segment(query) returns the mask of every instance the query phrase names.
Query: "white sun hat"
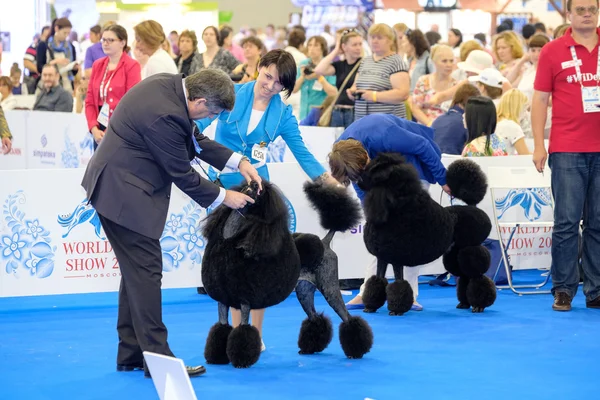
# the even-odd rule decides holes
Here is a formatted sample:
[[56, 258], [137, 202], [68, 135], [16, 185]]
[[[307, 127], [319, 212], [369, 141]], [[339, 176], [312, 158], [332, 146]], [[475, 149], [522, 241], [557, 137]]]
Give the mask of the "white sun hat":
[[484, 51], [480, 50], [472, 50], [469, 54], [464, 62], [460, 62], [457, 64], [458, 68], [464, 71], [475, 73], [479, 74], [485, 69], [493, 66], [493, 60], [492, 56], [488, 53]]
[[499, 88], [503, 88], [503, 83], [508, 81], [497, 69], [493, 68], [485, 68], [479, 75], [470, 77], [467, 79], [471, 82], [479, 82], [487, 85], [491, 87]]

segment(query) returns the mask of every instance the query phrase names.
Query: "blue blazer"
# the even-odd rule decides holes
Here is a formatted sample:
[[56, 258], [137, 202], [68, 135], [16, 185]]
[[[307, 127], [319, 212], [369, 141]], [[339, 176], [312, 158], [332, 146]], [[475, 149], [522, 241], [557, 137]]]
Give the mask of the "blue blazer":
[[[394, 152], [401, 153], [407, 161], [415, 167], [421, 179], [431, 183], [446, 184], [446, 170], [441, 161], [441, 151], [433, 139], [433, 129], [392, 115], [384, 114], [371, 114], [351, 124], [337, 140], [354, 139], [361, 142], [372, 160], [381, 152]], [[360, 199], [363, 200], [364, 195], [354, 183], [355, 188]]]
[[[244, 84], [235, 84], [236, 98], [234, 108], [231, 112], [223, 112], [218, 117], [218, 123], [215, 136], [216, 141], [236, 152], [247, 156], [253, 164], [259, 163], [251, 158], [252, 148], [255, 144], [263, 144], [267, 146], [274, 141], [277, 137], [281, 136], [303, 169], [312, 180], [326, 172], [323, 167], [307, 149], [299, 131], [297, 118], [292, 114], [292, 107], [284, 104], [279, 94], [273, 96], [260, 122], [254, 131], [247, 135], [254, 97], [255, 80]], [[238, 173], [220, 173], [219, 177], [223, 185], [227, 188], [242, 182], [244, 178]], [[214, 120], [207, 118], [195, 122], [201, 132]], [[268, 169], [266, 165], [257, 169], [263, 179], [269, 179]], [[214, 169], [210, 174], [216, 175]]]

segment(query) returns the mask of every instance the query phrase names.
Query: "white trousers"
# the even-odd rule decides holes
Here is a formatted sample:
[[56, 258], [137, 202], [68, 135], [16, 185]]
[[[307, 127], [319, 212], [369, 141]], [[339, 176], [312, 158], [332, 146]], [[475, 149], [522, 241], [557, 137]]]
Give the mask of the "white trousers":
[[[418, 294], [418, 281], [420, 266], [414, 267], [404, 267], [403, 272], [404, 278], [410, 285], [413, 291], [414, 295], [414, 300], [416, 301]], [[365, 271], [365, 282], [361, 285], [359, 295], [363, 296], [366, 281], [372, 276], [376, 275], [377, 269], [377, 261], [374, 257], [373, 260], [367, 267]]]

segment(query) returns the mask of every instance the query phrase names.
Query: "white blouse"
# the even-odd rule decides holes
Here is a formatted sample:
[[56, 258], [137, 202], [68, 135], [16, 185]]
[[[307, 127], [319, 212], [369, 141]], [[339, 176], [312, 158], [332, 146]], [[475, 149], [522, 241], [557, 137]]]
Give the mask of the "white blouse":
[[176, 65], [174, 61], [171, 57], [166, 51], [161, 48], [159, 48], [153, 55], [149, 57], [147, 62], [143, 68], [141, 76], [142, 80], [153, 75], [160, 73], [166, 73], [177, 74], [178, 70]]

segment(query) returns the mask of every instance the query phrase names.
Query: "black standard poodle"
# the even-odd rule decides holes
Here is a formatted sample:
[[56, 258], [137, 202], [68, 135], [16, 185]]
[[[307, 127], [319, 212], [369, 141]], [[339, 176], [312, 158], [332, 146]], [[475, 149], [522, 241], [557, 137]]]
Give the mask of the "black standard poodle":
[[[261, 309], [273, 306], [285, 300], [294, 290], [300, 274], [300, 257], [293, 238], [289, 230], [289, 213], [282, 194], [273, 184], [263, 180], [261, 193], [257, 194], [259, 185], [255, 182], [235, 189], [247, 194], [255, 200], [255, 204], [248, 204], [241, 212], [222, 205], [206, 217], [203, 234], [207, 242], [202, 263], [202, 282], [209, 296], [218, 302], [219, 322], [214, 325], [209, 332], [205, 348], [205, 358], [209, 364], [226, 364], [230, 362], [237, 368], [246, 368], [258, 362], [261, 351], [261, 339], [258, 330], [249, 324], [250, 309]], [[233, 329], [228, 323], [229, 306], [241, 310], [241, 325]]]
[[[364, 203], [365, 217], [364, 240], [368, 251], [377, 257], [377, 274], [367, 280], [363, 297], [366, 312], [375, 312], [387, 302], [390, 315], [402, 315], [411, 309], [413, 301], [413, 290], [403, 278], [403, 266], [413, 267], [429, 263], [443, 256], [446, 269], [464, 282], [458, 285], [459, 308], [473, 307], [473, 312], [480, 312], [495, 302], [496, 290], [492, 281], [484, 275], [490, 264], [490, 253], [481, 245], [491, 230], [491, 223], [487, 214], [475, 206], [484, 199], [487, 189], [487, 182], [485, 176], [477, 164], [470, 160], [463, 159], [454, 162], [447, 170], [447, 183], [455, 197], [463, 201], [467, 205], [444, 207], [434, 201], [422, 186], [416, 169], [398, 153], [381, 153], [368, 164], [359, 181], [359, 187], [366, 192]], [[385, 275], [388, 263], [393, 265], [395, 281], [388, 285]]]
[[341, 187], [336, 188], [318, 183], [307, 182], [303, 188], [309, 201], [319, 214], [321, 226], [328, 232], [322, 240], [314, 234], [300, 233], [294, 234], [296, 245], [300, 254], [301, 264], [300, 278], [296, 287], [296, 295], [308, 317], [302, 323], [298, 341], [299, 354], [312, 354], [322, 352], [332, 340], [333, 332], [331, 320], [322, 313], [317, 313], [314, 304], [314, 291], [319, 290], [329, 304], [342, 320], [339, 329], [339, 338], [343, 351], [348, 358], [361, 358], [371, 349], [373, 342], [373, 334], [369, 324], [360, 317], [350, 315], [343, 301], [339, 285], [338, 264], [337, 254], [331, 249], [331, 242], [336, 232], [344, 232], [357, 225], [362, 217], [360, 204], [348, 194], [347, 188]]

